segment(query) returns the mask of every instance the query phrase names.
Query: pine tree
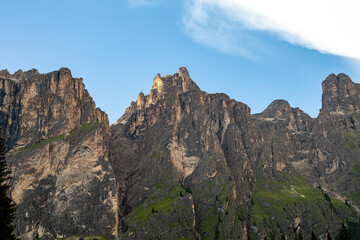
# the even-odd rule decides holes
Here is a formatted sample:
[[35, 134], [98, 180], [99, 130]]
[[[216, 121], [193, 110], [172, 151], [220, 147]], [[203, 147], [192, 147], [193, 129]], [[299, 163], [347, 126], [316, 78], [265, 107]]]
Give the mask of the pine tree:
[[295, 235], [295, 240], [303, 240], [303, 237], [301, 233], [299, 231], [298, 234]]
[[272, 232], [270, 235], [270, 240], [275, 240], [274, 234]]
[[328, 230], [327, 229], [326, 236], [326, 240], [332, 240], [332, 238]]
[[5, 150], [6, 150], [3, 138], [0, 138], [0, 227], [0, 239], [5, 240], [13, 240], [15, 239], [13, 226], [11, 224], [14, 217], [15, 209], [15, 205], [11, 199], [7, 194], [9, 190], [9, 186], [8, 183], [10, 172], [7, 168], [5, 157]]
[[311, 235], [311, 240], [318, 240], [318, 239], [312, 230]]
[[338, 237], [339, 240], [351, 240], [350, 232], [348, 228], [346, 227], [344, 223], [342, 223], [339, 230]]

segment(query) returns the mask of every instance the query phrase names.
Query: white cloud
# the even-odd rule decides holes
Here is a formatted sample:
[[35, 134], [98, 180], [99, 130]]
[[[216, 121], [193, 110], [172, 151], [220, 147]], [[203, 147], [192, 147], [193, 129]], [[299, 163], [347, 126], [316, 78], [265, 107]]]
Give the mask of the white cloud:
[[[356, 0], [239, 0], [192, 0], [187, 6], [187, 13], [184, 19], [185, 28], [188, 34], [195, 40], [225, 52], [245, 55], [249, 55], [256, 46], [255, 40], [262, 41], [253, 37], [249, 44], [249, 35], [252, 35], [253, 31], [265, 31], [275, 35], [282, 39], [295, 45], [299, 45], [325, 53], [360, 59], [360, 1]], [[262, 45], [262, 52], [266, 48]]]

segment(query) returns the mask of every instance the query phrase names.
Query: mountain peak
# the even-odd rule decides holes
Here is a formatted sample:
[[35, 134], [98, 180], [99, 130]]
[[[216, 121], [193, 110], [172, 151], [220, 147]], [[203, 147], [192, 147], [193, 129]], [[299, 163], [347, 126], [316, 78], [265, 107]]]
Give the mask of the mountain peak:
[[2, 69], [4, 70], [0, 70], [0, 77], [3, 77], [8, 78], [10, 75], [9, 71], [6, 69]]
[[149, 107], [151, 105], [155, 104], [158, 100], [163, 99], [170, 95], [180, 94], [191, 91], [201, 91], [195, 82], [191, 79], [187, 69], [184, 67], [180, 67], [178, 73], [171, 75], [165, 75], [163, 78], [159, 72], [155, 77], [154, 76], [152, 89], [150, 90], [150, 94], [146, 95], [142, 92], [138, 95], [136, 102], [132, 102], [130, 106], [125, 112], [125, 114], [116, 122], [121, 122], [128, 117], [131, 112]]
[[186, 67], [180, 67], [179, 70], [179, 76], [182, 77], [186, 78], [190, 78], [188, 70], [187, 71]]
[[341, 73], [336, 76], [335, 74], [331, 74], [323, 81], [322, 86], [323, 91], [322, 100], [322, 109], [331, 112], [337, 112], [360, 111], [360, 97], [358, 93], [359, 89], [360, 89], [359, 84], [354, 83], [349, 76], [343, 73]]
[[154, 90], [158, 90], [156, 91], [161, 92], [165, 90], [165, 86], [164, 86], [165, 84], [163, 80], [163, 79], [159, 73], [158, 73], [153, 80], [153, 85], [152, 89]]
[[138, 96], [138, 98], [136, 102], [138, 108], [142, 109], [143, 108], [144, 108], [146, 101], [146, 99], [144, 93], [143, 94], [142, 90]]
[[180, 67], [178, 73], [171, 76], [172, 75], [167, 75], [163, 77], [158, 73], [155, 77], [153, 81], [153, 84], [152, 91], [156, 91], [157, 94], [165, 94], [174, 91], [176, 91], [180, 93], [182, 92], [186, 92], [194, 90], [200, 90], [200, 89], [197, 85], [190, 77], [188, 70], [184, 67]]
[[291, 110], [290, 104], [285, 100], [281, 99], [277, 100], [274, 100], [264, 111], [257, 115], [264, 118], [280, 118], [284, 115], [290, 112]]
[[279, 99], [281, 100], [276, 100], [271, 103], [264, 111], [258, 114], [252, 115], [256, 118], [261, 120], [270, 121], [270, 122], [275, 121], [291, 130], [297, 131], [297, 132], [301, 131], [305, 131], [309, 130], [312, 126], [312, 121], [311, 117], [298, 108], [292, 108], [289, 103], [285, 100]]
[[39, 74], [39, 71], [36, 69], [34, 68], [25, 72], [27, 75], [35, 75]]

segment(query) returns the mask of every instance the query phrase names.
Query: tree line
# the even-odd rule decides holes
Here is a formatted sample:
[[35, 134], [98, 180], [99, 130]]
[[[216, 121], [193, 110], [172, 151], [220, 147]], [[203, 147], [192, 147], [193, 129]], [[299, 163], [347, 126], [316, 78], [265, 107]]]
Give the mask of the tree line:
[[12, 223], [14, 218], [15, 210], [15, 205], [9, 196], [9, 186], [8, 182], [10, 178], [10, 171], [7, 167], [5, 156], [6, 149], [4, 139], [0, 137], [0, 240], [15, 240], [14, 229]]

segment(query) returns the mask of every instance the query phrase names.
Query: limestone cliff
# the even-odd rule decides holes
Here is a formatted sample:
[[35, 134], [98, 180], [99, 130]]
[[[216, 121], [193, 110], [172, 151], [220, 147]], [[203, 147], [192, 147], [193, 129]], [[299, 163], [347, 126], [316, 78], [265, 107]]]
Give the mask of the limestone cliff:
[[106, 114], [99, 109], [95, 108], [95, 104], [86, 90], [81, 78], [80, 79], [72, 78], [70, 70], [65, 68], [46, 74], [39, 74], [36, 69], [24, 72], [20, 70], [11, 75], [6, 71], [0, 72], [0, 110], [1, 118], [0, 123], [3, 128], [3, 133], [6, 138], [8, 148], [20, 148], [54, 136], [58, 136], [67, 133], [77, 127], [89, 123], [101, 122], [108, 125], [108, 120]]
[[[340, 222], [345, 218], [357, 222], [356, 212], [358, 205], [354, 204], [350, 207], [344, 204], [344, 195], [349, 194], [346, 189], [347, 183], [351, 183], [353, 196], [355, 196], [357, 180], [352, 177], [360, 164], [356, 135], [347, 136], [353, 129], [340, 124], [344, 119], [338, 119], [338, 114], [326, 114], [327, 110], [322, 110], [319, 118], [313, 119], [298, 108], [293, 108], [284, 100], [274, 101], [263, 113], [251, 115], [249, 107], [230, 98], [224, 94], [209, 94], [202, 92], [186, 73], [186, 82], [189, 87], [184, 88], [184, 78], [179, 77], [184, 70], [182, 67], [176, 75], [163, 77], [157, 75], [149, 95], [140, 94], [136, 102], [132, 103], [125, 113], [111, 129], [110, 155], [120, 188], [119, 226], [125, 239], [165, 238], [170, 239], [182, 238], [195, 239], [262, 239], [271, 235], [279, 236], [283, 233], [292, 239], [298, 231], [307, 236], [312, 230], [323, 239], [327, 230], [334, 234]], [[343, 99], [341, 93], [333, 97], [323, 97], [323, 104], [333, 98]], [[355, 143], [351, 154], [348, 150], [348, 141]], [[346, 78], [347, 84], [355, 85]], [[318, 212], [320, 216], [314, 216], [313, 212]], [[350, 103], [356, 108], [355, 100]], [[351, 104], [345, 101], [342, 105]]]
[[360, 98], [359, 94], [360, 88], [359, 84], [353, 83], [350, 77], [342, 73], [337, 76], [333, 74], [329, 75], [326, 79], [322, 84], [323, 91], [322, 104], [322, 109], [331, 112], [342, 112], [342, 111], [346, 112], [350, 111], [351, 112], [355, 112], [359, 111], [360, 102]]
[[41, 236], [47, 232], [56, 237], [68, 236], [81, 233], [90, 234], [103, 234], [108, 236], [117, 235], [116, 223], [117, 219], [117, 201], [115, 177], [108, 158], [109, 150], [109, 126], [106, 114], [96, 107], [94, 102], [85, 89], [82, 79], [72, 78], [70, 70], [63, 68], [58, 71], [40, 75], [36, 69], [25, 72], [19, 71], [12, 75], [5, 71], [0, 72], [0, 124], [9, 149], [7, 160], [11, 167], [13, 174], [11, 181], [11, 195], [18, 208], [16, 214], [16, 235], [29, 239], [37, 234]]

